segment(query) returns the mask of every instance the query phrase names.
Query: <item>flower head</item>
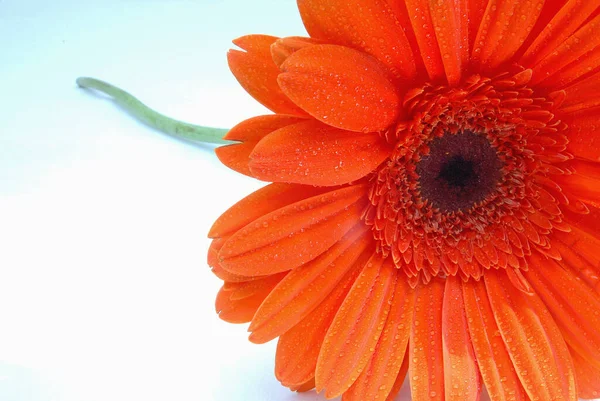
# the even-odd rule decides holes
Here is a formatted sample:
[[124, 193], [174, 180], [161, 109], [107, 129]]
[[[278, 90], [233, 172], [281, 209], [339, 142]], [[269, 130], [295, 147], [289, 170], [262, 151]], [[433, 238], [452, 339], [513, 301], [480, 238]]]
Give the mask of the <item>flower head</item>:
[[234, 323], [250, 322], [251, 342], [262, 343], [279, 337], [276, 359], [276, 377], [293, 391], [315, 388], [329, 398], [343, 394], [343, 400], [392, 400], [407, 374], [414, 400], [477, 400], [484, 385], [493, 400], [573, 400], [600, 396], [600, 142], [597, 131], [600, 123], [600, 6], [596, 0], [543, 1], [491, 0], [487, 1], [355, 0], [297, 0], [309, 37], [246, 36], [233, 41], [240, 49], [228, 53], [230, 69], [247, 92], [275, 113], [243, 121], [225, 136], [241, 143], [216, 149], [221, 161], [236, 171], [272, 183], [240, 201], [223, 214], [212, 227], [209, 260], [215, 274], [225, 281], [215, 303], [221, 318]]

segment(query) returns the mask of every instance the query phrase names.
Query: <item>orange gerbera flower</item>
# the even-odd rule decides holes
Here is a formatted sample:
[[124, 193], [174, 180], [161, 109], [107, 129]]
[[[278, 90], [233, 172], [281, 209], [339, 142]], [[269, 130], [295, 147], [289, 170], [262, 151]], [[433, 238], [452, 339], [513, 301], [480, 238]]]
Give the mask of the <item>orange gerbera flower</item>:
[[233, 42], [242, 49], [228, 52], [229, 67], [245, 90], [276, 114], [256, 117], [236, 125], [225, 138], [242, 142], [216, 149], [220, 160], [234, 170], [271, 183], [234, 205], [216, 221], [210, 232], [209, 264], [224, 283], [215, 304], [221, 318], [231, 323], [250, 322], [250, 340], [259, 344], [279, 337], [276, 359], [276, 377], [293, 391], [315, 388], [329, 398], [364, 401], [393, 399], [408, 372], [413, 400], [477, 400], [484, 384], [492, 400], [571, 400], [600, 397], [600, 139], [600, 3], [596, 0], [297, 0], [309, 37], [244, 36]]

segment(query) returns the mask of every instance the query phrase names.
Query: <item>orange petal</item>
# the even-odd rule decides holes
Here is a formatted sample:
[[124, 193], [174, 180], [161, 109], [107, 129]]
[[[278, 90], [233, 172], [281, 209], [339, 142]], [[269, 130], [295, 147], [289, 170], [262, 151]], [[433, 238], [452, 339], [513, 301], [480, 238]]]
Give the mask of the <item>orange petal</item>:
[[592, 289], [600, 294], [600, 266], [597, 266], [587, 260], [577, 253], [577, 251], [564, 244], [560, 241], [553, 241], [552, 246], [560, 253], [562, 260], [558, 262], [562, 267], [570, 271], [575, 275], [582, 280]]
[[600, 45], [592, 50], [586, 53], [557, 72], [553, 75], [551, 80], [545, 80], [536, 85], [538, 88], [550, 90], [558, 90], [564, 88], [573, 83], [578, 81], [582, 77], [593, 71], [598, 71], [600, 55]]
[[420, 283], [417, 288], [417, 296], [415, 304], [415, 310], [411, 332], [410, 345], [409, 379], [413, 400], [422, 400], [441, 401], [445, 400], [444, 379], [444, 372], [442, 336], [442, 309], [444, 293], [444, 280], [435, 278], [427, 284]]
[[299, 323], [280, 337], [277, 348], [275, 370], [276, 378], [286, 386], [297, 386], [314, 377], [320, 350], [326, 334], [335, 316], [363, 267], [371, 255], [366, 252], [323, 302]]
[[[248, 330], [252, 332], [250, 340], [255, 343], [264, 343], [282, 334], [298, 323], [325, 299], [357, 261], [362, 253], [374, 242], [370, 230], [367, 226], [360, 226], [350, 232], [336, 244], [316, 259], [294, 270], [272, 291], [256, 314]], [[306, 294], [312, 294], [308, 298]]]
[[347, 390], [353, 383], [369, 361], [375, 349], [388, 315], [398, 272], [392, 263], [385, 262], [379, 255], [375, 254], [365, 266], [339, 310], [327, 334], [319, 356], [316, 373], [316, 385], [317, 391], [325, 390], [325, 397], [332, 398], [338, 396]]
[[305, 186], [292, 184], [275, 183], [266, 186], [256, 191], [235, 204], [231, 207], [218, 218], [210, 229], [208, 236], [211, 238], [216, 238], [231, 235], [248, 224], [269, 213], [297, 202], [323, 193], [331, 191], [331, 188], [318, 188], [311, 186]]
[[238, 38], [232, 41], [235, 45], [244, 50], [252, 54], [257, 57], [260, 57], [264, 59], [269, 59], [270, 53], [270, 45], [280, 38], [268, 35], [254, 34], [252, 35], [246, 35]]
[[280, 274], [263, 278], [250, 282], [250, 288], [247, 283], [226, 283], [221, 289], [217, 295], [215, 306], [216, 311], [222, 320], [232, 323], [247, 323], [252, 319], [257, 309], [270, 292], [285, 275]]
[[213, 266], [217, 264], [218, 264], [218, 256], [217, 258], [218, 253], [226, 240], [225, 238], [217, 238], [213, 240], [212, 240], [207, 253], [207, 264], [212, 267]]
[[445, 401], [478, 401], [481, 390], [481, 382], [467, 323], [460, 277], [446, 277], [446, 282], [444, 294], [442, 315], [443, 351]]
[[218, 253], [225, 242], [227, 238], [217, 238], [212, 240], [207, 253], [207, 264], [211, 267], [217, 266], [219, 264], [218, 257]]
[[303, 48], [319, 44], [323, 42], [313, 38], [303, 37], [286, 37], [278, 40], [271, 45], [271, 55], [276, 65], [280, 67], [287, 58], [297, 51]]
[[303, 121], [303, 118], [283, 115], [266, 115], [252, 118], [244, 121], [232, 128], [223, 138], [243, 142], [239, 143], [215, 148], [215, 153], [221, 162], [233, 170], [252, 177], [252, 173], [248, 167], [249, 160], [249, 156], [258, 142], [268, 134], [281, 128]]
[[[589, 198], [588, 204], [593, 204], [599, 202], [593, 195], [597, 190], [597, 182], [600, 182], [600, 163], [577, 159], [567, 161], [560, 166], [565, 168], [572, 173], [569, 175], [562, 175], [555, 178], [555, 182], [561, 186], [566, 194], [571, 195], [575, 195], [585, 202]], [[589, 188], [585, 188], [589, 185]]]
[[414, 32], [410, 29], [411, 23], [411, 19], [405, 1], [389, 0], [385, 0], [385, 1], [392, 11], [400, 26], [405, 27], [404, 32], [410, 45], [415, 62], [417, 74], [419, 78], [425, 78], [425, 68], [423, 62], [423, 58], [419, 56], [420, 53], [418, 44]]
[[415, 294], [413, 289], [409, 286], [408, 281], [401, 277], [397, 280], [389, 315], [372, 357], [370, 361], [357, 380], [344, 395], [344, 401], [384, 400], [392, 391], [404, 363], [412, 323]]
[[570, 114], [567, 122], [569, 126], [569, 131], [568, 136], [569, 142], [566, 149], [577, 157], [596, 162], [600, 161], [600, 136], [596, 134], [600, 129], [600, 107], [592, 109]]
[[597, 93], [600, 92], [600, 72], [598, 72], [564, 89], [566, 97], [561, 106], [561, 111], [565, 113], [570, 113], [600, 106], [600, 98]]
[[277, 76], [281, 72], [270, 56], [270, 46], [279, 38], [265, 35], [249, 35], [237, 39], [232, 42], [246, 51], [230, 50], [227, 56], [230, 69], [240, 84], [249, 94], [266, 107], [276, 113], [304, 116], [306, 114], [286, 97], [277, 84]]
[[468, 0], [468, 11], [469, 19], [468, 17], [469, 35], [468, 40], [469, 46], [468, 51], [470, 52], [474, 45], [480, 26], [482, 20], [486, 10], [488, 2], [488, 0]]
[[387, 66], [395, 76], [411, 81], [416, 75], [416, 68], [413, 53], [402, 26], [398, 22], [393, 12], [384, 0], [332, 0], [325, 2], [318, 0], [298, 0], [298, 6], [305, 26], [310, 36], [332, 43], [355, 48], [371, 54]]
[[293, 269], [314, 259], [338, 241], [355, 225], [362, 224], [360, 220], [365, 204], [366, 187], [361, 185], [357, 185], [333, 191], [301, 201], [277, 210], [264, 216], [232, 235], [225, 243], [219, 253], [220, 264], [227, 270], [233, 273], [243, 275], [266, 275]]
[[497, 324], [514, 366], [526, 392], [532, 399], [576, 401], [577, 397], [573, 368], [569, 352], [559, 329], [541, 300], [536, 296], [526, 295], [514, 287], [503, 271], [488, 270], [484, 276], [490, 304]]
[[556, 15], [565, 5], [569, 0], [553, 0], [551, 1], [546, 1], [541, 12], [540, 16], [537, 21], [536, 25], [532, 31], [532, 33], [528, 36], [519, 52], [522, 55], [531, 45], [534, 41], [541, 33], [547, 26], [550, 22]]
[[224, 281], [233, 282], [241, 282], [250, 281], [263, 276], [257, 276], [251, 277], [236, 275], [229, 272], [225, 270], [218, 264], [214, 266], [211, 271], [214, 275], [220, 279]]
[[586, 356], [588, 360], [600, 369], [600, 295], [587, 286], [584, 282], [574, 277], [570, 271], [565, 270], [553, 260], [545, 260], [535, 253], [531, 255], [531, 270], [524, 273], [527, 278], [549, 310], [560, 328], [567, 343], [579, 353]]
[[315, 386], [315, 382], [314, 377], [310, 379], [307, 382], [297, 386], [292, 386], [291, 385], [290, 390], [295, 391], [300, 393], [302, 392], [306, 392], [312, 390]]
[[263, 293], [265, 292], [270, 293], [275, 286], [286, 276], [287, 272], [280, 273], [269, 276], [259, 277], [255, 279], [244, 282], [224, 282], [223, 288], [228, 292], [230, 301], [236, 301], [246, 299], [255, 295], [258, 293]]
[[315, 120], [311, 120], [286, 127], [272, 133], [259, 142], [250, 156], [250, 169], [253, 175], [261, 180], [323, 186], [339, 185], [358, 180], [370, 173], [390, 155], [392, 150], [385, 140], [378, 134], [360, 134], [331, 127]]
[[467, 318], [470, 336], [481, 375], [482, 380], [492, 401], [526, 401], [528, 398], [521, 384], [505, 346], [504, 342], [500, 336], [488, 298], [484, 283], [471, 280], [462, 286], [465, 311]]
[[386, 401], [395, 401], [397, 396], [401, 389], [404, 383], [409, 367], [409, 347], [407, 347], [403, 361], [402, 365], [393, 385], [392, 389], [385, 400]]
[[442, 57], [447, 79], [450, 86], [454, 86], [459, 83], [469, 62], [468, 19], [464, 17], [468, 12], [468, 0], [455, 0], [451, 2], [439, 2], [432, 8], [432, 17], [435, 28], [437, 40]]
[[551, 53], [577, 30], [599, 5], [593, 1], [581, 0], [569, 0], [554, 16], [552, 19], [536, 37], [520, 60], [520, 64], [527, 67], [531, 67], [535, 65], [545, 57]]
[[560, 242], [592, 265], [597, 267], [600, 266], [600, 253], [598, 253], [598, 249], [600, 249], [600, 239], [597, 232], [590, 233], [582, 230], [575, 226], [571, 226], [571, 232], [566, 233], [555, 231], [553, 234], [554, 239]]
[[299, 50], [287, 59], [281, 67], [284, 72], [278, 78], [279, 84], [286, 95], [312, 116], [331, 126], [351, 131], [364, 132], [382, 131], [390, 126], [399, 117], [400, 99], [395, 86], [390, 81], [384, 67], [376, 60], [364, 53], [346, 47], [331, 45], [316, 45]]
[[454, 86], [459, 83], [464, 69], [468, 61], [469, 56], [468, 29], [468, 23], [465, 17], [468, 8], [465, 0], [449, 2], [431, 2], [427, 0], [407, 0], [407, 7], [412, 17], [411, 22], [419, 45], [425, 66], [429, 74], [430, 79], [435, 81], [445, 77], [450, 85]]
[[429, 1], [425, 0], [405, 0], [407, 9], [409, 14], [409, 20], [412, 26], [419, 48], [419, 52], [422, 56], [423, 62], [431, 81], [439, 81], [445, 78], [444, 66], [435, 33], [435, 30], [429, 5]]
[[591, 365], [580, 355], [575, 351], [571, 349], [571, 354], [575, 370], [579, 397], [583, 399], [593, 399], [600, 398], [600, 369]]
[[[531, 84], [535, 85], [551, 77], [557, 72], [572, 62], [581, 60], [581, 57], [589, 53], [600, 44], [600, 37], [597, 33], [600, 28], [600, 15], [597, 16], [582, 26], [551, 53], [539, 62], [533, 68], [533, 76]], [[600, 60], [596, 60], [595, 66], [600, 65]]]
[[534, 27], [543, 7], [545, 0], [535, 0], [524, 2], [517, 0], [490, 0], [482, 20], [472, 51], [472, 57], [475, 63], [489, 69], [493, 69], [510, 60], [519, 49]]
[[[589, 207], [586, 213], [575, 213], [569, 210], [564, 210], [563, 218], [570, 226], [584, 232], [589, 233], [593, 236], [597, 237], [599, 236], [598, 229], [600, 226], [600, 209], [595, 207]], [[594, 166], [600, 169], [600, 165], [579, 160], [573, 160], [569, 167], [575, 166], [576, 171], [586, 175], [591, 173], [585, 171], [586, 165]]]
[[511, 283], [520, 291], [528, 295], [532, 295], [534, 292], [529, 283], [523, 275], [520, 269], [512, 269], [510, 268], [506, 270], [507, 276]]
[[208, 250], [207, 257], [207, 263], [212, 269], [212, 273], [219, 278], [224, 281], [233, 282], [239, 282], [250, 281], [261, 277], [259, 276], [242, 276], [233, 274], [223, 269], [218, 259], [218, 253], [223, 245], [226, 241], [228, 237], [223, 238], [218, 238], [213, 240]]
[[229, 300], [227, 292], [221, 289], [217, 295], [215, 308], [220, 318], [225, 321], [231, 323], [246, 323], [251, 321], [256, 311], [262, 302], [264, 298], [260, 296], [262, 294], [256, 294], [256, 296], [250, 298], [242, 301], [234, 301]]
[[558, 176], [553, 180], [562, 188], [564, 192], [573, 196], [586, 203], [600, 208], [600, 177], [585, 176], [581, 174], [574, 174], [567, 176]]

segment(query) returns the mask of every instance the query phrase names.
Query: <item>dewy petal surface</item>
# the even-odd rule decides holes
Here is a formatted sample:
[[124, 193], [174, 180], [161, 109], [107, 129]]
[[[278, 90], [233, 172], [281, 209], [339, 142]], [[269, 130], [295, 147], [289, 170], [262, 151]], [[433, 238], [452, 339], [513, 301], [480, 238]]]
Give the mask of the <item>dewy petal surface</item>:
[[476, 64], [484, 68], [493, 70], [514, 56], [533, 28], [542, 10], [545, 0], [535, 0], [524, 2], [517, 0], [490, 0], [488, 4], [473, 46], [472, 57]]
[[600, 107], [592, 109], [577, 112], [569, 114], [568, 123], [570, 127], [569, 138], [567, 149], [578, 158], [586, 159], [595, 162], [600, 162], [600, 137], [596, 134], [600, 129]]
[[597, 72], [592, 75], [580, 80], [576, 83], [564, 89], [566, 97], [564, 101], [561, 105], [561, 110], [565, 113], [570, 113], [600, 107], [600, 100], [597, 95], [600, 90], [600, 72]]
[[316, 386], [318, 391], [325, 389], [325, 394], [329, 399], [344, 393], [354, 382], [365, 367], [374, 352], [388, 315], [397, 277], [396, 269], [377, 255], [373, 255], [362, 271], [338, 312], [327, 334], [319, 356], [316, 375]]
[[435, 29], [432, 22], [432, 18], [428, 0], [406, 0], [406, 5], [409, 17], [420, 51], [419, 53], [423, 55], [423, 61], [429, 77], [433, 81], [441, 81], [444, 77], [444, 66], [435, 33]]
[[343, 397], [343, 401], [361, 401], [365, 400], [384, 401], [389, 395], [393, 395], [394, 385], [397, 377], [401, 374], [402, 366], [407, 364], [407, 352], [412, 322], [415, 297], [415, 293], [405, 280], [398, 279], [396, 284], [389, 314], [381, 335], [371, 359], [356, 381]]
[[223, 267], [233, 273], [244, 275], [266, 275], [290, 270], [314, 259], [342, 238], [348, 230], [357, 225], [365, 203], [363, 186], [353, 186], [336, 190], [295, 203], [266, 215], [232, 235], [223, 245], [218, 256]]
[[588, 357], [590, 362], [600, 369], [600, 313], [600, 296], [591, 289], [581, 280], [576, 279], [569, 271], [563, 269], [555, 261], [546, 261], [538, 255], [531, 255], [536, 257], [532, 261], [538, 265], [545, 264], [544, 274], [539, 273], [538, 269], [533, 269], [525, 274], [531, 284], [549, 309], [562, 332], [567, 343], [579, 353]]
[[481, 388], [481, 381], [468, 327], [462, 290], [462, 280], [457, 277], [447, 277], [444, 294], [442, 316], [444, 379], [445, 401], [475, 401], [479, 399]]
[[257, 143], [267, 135], [281, 128], [292, 125], [304, 120], [298, 117], [277, 114], [275, 115], [268, 115], [251, 118], [240, 123], [227, 132], [223, 139], [235, 141], [239, 141], [242, 143], [233, 144], [216, 148], [215, 152], [220, 161], [230, 168], [245, 175], [252, 176], [248, 166], [250, 153], [253, 151]]
[[412, 397], [417, 400], [445, 401], [444, 379], [444, 366], [442, 336], [442, 308], [445, 284], [442, 279], [435, 279], [427, 284], [420, 284], [417, 288], [414, 315], [411, 331], [409, 355], [409, 370], [408, 374]]
[[298, 6], [305, 26], [311, 37], [317, 38], [335, 44], [351, 47], [371, 54], [387, 66], [394, 75], [404, 80], [412, 80], [416, 74], [416, 68], [413, 53], [403, 28], [399, 23], [393, 11], [384, 0], [298, 0]]
[[600, 397], [600, 382], [598, 378], [600, 375], [600, 369], [592, 366], [575, 351], [571, 350], [576, 376], [579, 394], [580, 397], [584, 399], [595, 399]]
[[250, 321], [258, 308], [266, 297], [277, 284], [285, 275], [285, 273], [257, 279], [249, 282], [229, 283], [225, 283], [219, 292], [216, 299], [215, 308], [221, 319], [231, 323], [245, 323]]
[[374, 132], [386, 129], [396, 120], [400, 111], [400, 99], [395, 85], [389, 80], [389, 76], [383, 65], [369, 55], [347, 47], [330, 45], [316, 45], [296, 51], [280, 66], [283, 72], [278, 79], [279, 84], [286, 95], [309, 114], [326, 124], [345, 130], [361, 132]]
[[[282, 282], [267, 297], [257, 312], [248, 330], [252, 332], [250, 340], [256, 343], [266, 342], [284, 333], [300, 321], [330, 294], [342, 279], [373, 241], [366, 233], [364, 227], [359, 227], [358, 229], [352, 230], [336, 244], [316, 259], [290, 272]], [[306, 293], [315, 294], [307, 299]]]
[[249, 94], [266, 107], [277, 113], [303, 116], [305, 113], [288, 99], [282, 92], [277, 83], [277, 76], [281, 72], [271, 57], [270, 46], [279, 38], [266, 35], [249, 35], [234, 40], [234, 44], [246, 51], [231, 49], [227, 56], [230, 69], [240, 84]]
[[462, 286], [465, 309], [472, 343], [483, 382], [492, 401], [527, 401], [528, 397], [523, 388], [511, 361], [504, 342], [499, 332], [488, 298], [484, 282], [468, 282]]
[[566, 3], [545, 27], [542, 32], [538, 35], [522, 57], [520, 61], [524, 66], [533, 66], [553, 51], [579, 28], [584, 21], [597, 9], [599, 5], [593, 1], [579, 0], [569, 0]]
[[299, 50], [308, 47], [319, 44], [323, 42], [309, 37], [285, 37], [278, 40], [271, 45], [271, 55], [275, 64], [279, 67], [294, 53]]
[[573, 367], [567, 347], [559, 330], [548, 311], [539, 298], [523, 294], [513, 286], [503, 272], [495, 271], [487, 271], [484, 277], [489, 300], [500, 332], [521, 382], [530, 398], [539, 398], [545, 400], [554, 400], [577, 401]]
[[455, 86], [460, 80], [464, 69], [466, 69], [469, 56], [468, 25], [463, 16], [469, 11], [465, 0], [450, 2], [433, 2], [426, 0], [407, 0], [406, 2], [410, 18], [423, 59], [431, 81], [436, 82], [445, 77], [450, 86]]
[[299, 323], [280, 337], [277, 349], [275, 372], [278, 379], [285, 385], [301, 383], [310, 378], [314, 378], [319, 354], [327, 332], [345, 298], [365, 265], [372, 256], [373, 249], [369, 249], [359, 258], [332, 292], [307, 316]]
[[[535, 84], [545, 80], [552, 79], [551, 77], [562, 69], [566, 67], [571, 63], [583, 58], [600, 45], [600, 38], [597, 33], [600, 26], [600, 14], [583, 25], [563, 42], [551, 53], [541, 60], [533, 67], [534, 77], [532, 83]], [[596, 59], [594, 66], [600, 65], [600, 60]]]
[[281, 183], [273, 183], [262, 188], [249, 195], [235, 204], [222, 214], [215, 222], [209, 232], [209, 238], [215, 238], [229, 236], [250, 223], [274, 211], [300, 201], [333, 190], [330, 188], [319, 188], [311, 186], [305, 186]]
[[312, 120], [285, 127], [272, 133], [259, 142], [250, 156], [251, 160], [249, 166], [253, 176], [261, 180], [325, 186], [341, 185], [362, 178], [371, 172], [389, 156], [391, 149], [388, 143], [377, 134], [364, 134], [341, 130]]

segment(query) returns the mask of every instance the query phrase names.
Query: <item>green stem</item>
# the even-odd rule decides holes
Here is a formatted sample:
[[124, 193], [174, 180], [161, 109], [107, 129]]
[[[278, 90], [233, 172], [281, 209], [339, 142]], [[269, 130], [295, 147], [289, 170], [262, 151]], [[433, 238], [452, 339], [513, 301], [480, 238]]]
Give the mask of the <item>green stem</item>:
[[93, 78], [85, 77], [81, 77], [76, 80], [77, 85], [83, 88], [94, 89], [111, 96], [116, 102], [137, 119], [150, 126], [160, 131], [173, 136], [187, 140], [198, 142], [220, 144], [230, 144], [235, 142], [222, 139], [228, 130], [224, 129], [207, 127], [195, 125], [175, 120], [159, 113], [151, 109], [130, 94], [108, 83]]

